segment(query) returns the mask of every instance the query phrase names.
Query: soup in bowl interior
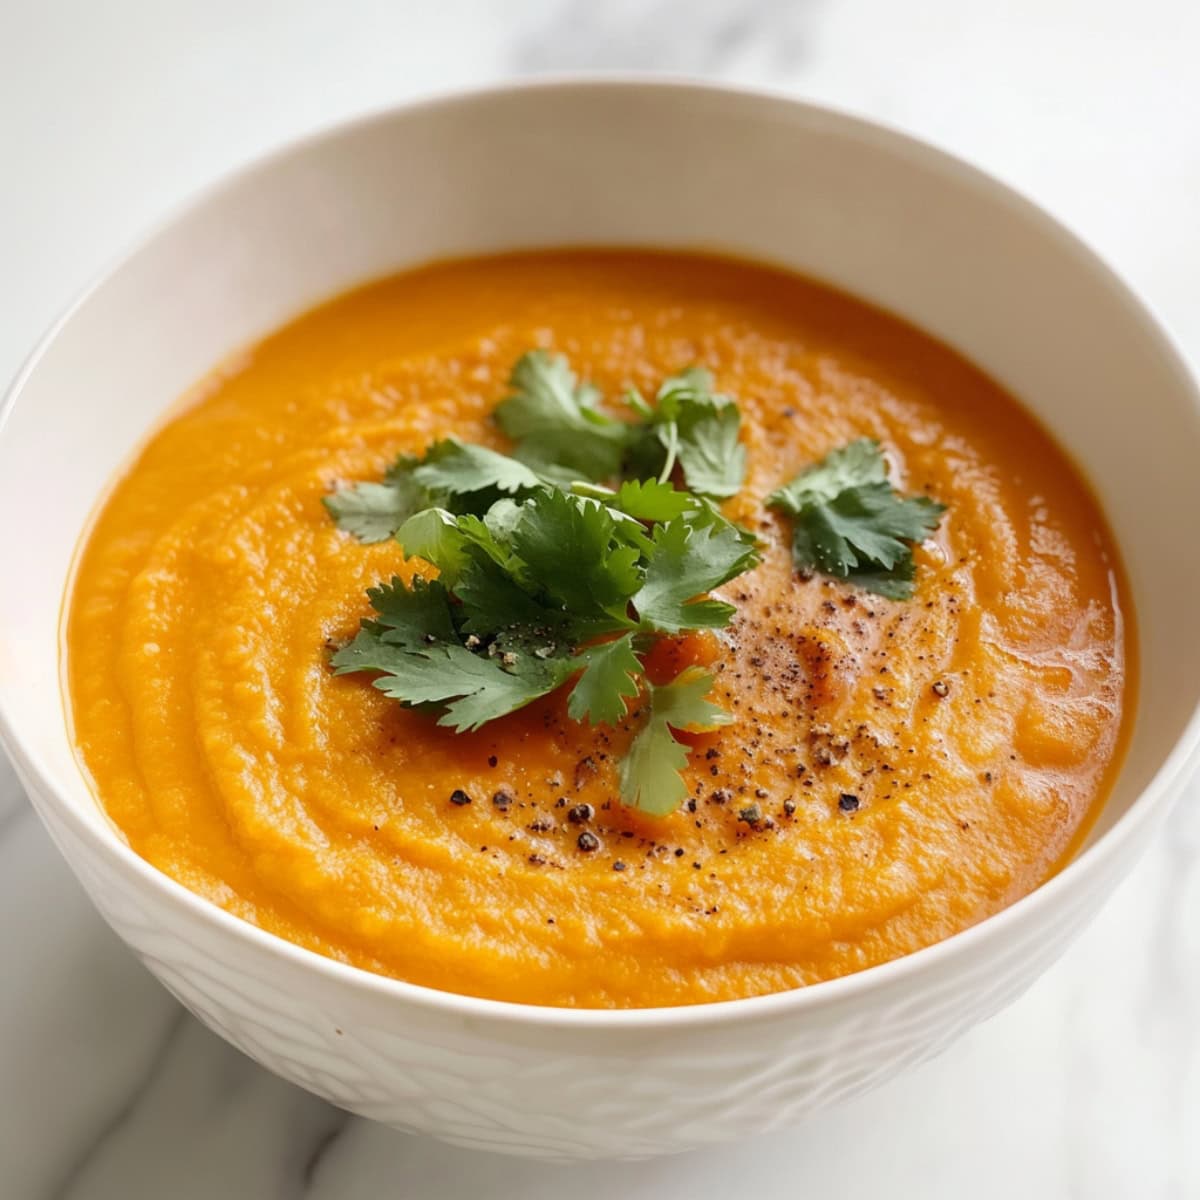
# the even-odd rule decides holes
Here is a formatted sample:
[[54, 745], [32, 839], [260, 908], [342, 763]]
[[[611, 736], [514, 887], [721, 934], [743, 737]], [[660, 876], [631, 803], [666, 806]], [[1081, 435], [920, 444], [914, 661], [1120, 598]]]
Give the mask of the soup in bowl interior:
[[555, 1006], [642, 1007], [737, 999], [817, 983], [892, 959], [966, 928], [1040, 885], [1075, 850], [1103, 802], [1120, 757], [1134, 674], [1131, 606], [1113, 540], [1091, 492], [1060, 448], [1015, 399], [954, 351], [899, 319], [813, 281], [758, 265], [696, 254], [580, 249], [437, 263], [352, 291], [304, 315], [211, 374], [139, 453], [95, 520], [73, 582], [67, 640], [71, 704], [80, 753], [106, 810], [139, 855], [226, 910], [317, 952], [413, 983], [494, 999]]

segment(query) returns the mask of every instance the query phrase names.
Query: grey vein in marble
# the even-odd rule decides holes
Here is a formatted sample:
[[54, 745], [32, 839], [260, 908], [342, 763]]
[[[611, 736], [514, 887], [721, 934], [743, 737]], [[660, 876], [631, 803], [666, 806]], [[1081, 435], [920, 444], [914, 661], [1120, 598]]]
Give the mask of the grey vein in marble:
[[752, 65], [766, 78], [780, 77], [795, 71], [802, 61], [814, 28], [813, 14], [822, 0], [745, 0], [732, 4], [724, 0], [622, 0], [600, 4], [587, 0], [567, 0], [551, 18], [517, 42], [512, 57], [513, 67], [521, 71], [606, 70], [650, 70], [712, 75]]
[[171, 1014], [165, 1030], [152, 1054], [148, 1065], [134, 1085], [130, 1093], [110, 1114], [67, 1169], [60, 1183], [55, 1186], [52, 1193], [55, 1200], [67, 1200], [74, 1192], [79, 1181], [90, 1177], [97, 1160], [107, 1149], [121, 1131], [135, 1116], [141, 1104], [169, 1065], [170, 1053], [187, 1024], [188, 1014], [182, 1007], [177, 1007]]

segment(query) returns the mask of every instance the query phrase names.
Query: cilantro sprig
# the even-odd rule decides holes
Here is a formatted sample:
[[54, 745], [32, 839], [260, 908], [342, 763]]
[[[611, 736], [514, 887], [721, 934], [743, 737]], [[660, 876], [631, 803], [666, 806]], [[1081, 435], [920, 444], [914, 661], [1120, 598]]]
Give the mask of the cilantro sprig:
[[849, 580], [864, 589], [897, 600], [912, 598], [916, 567], [912, 547], [936, 531], [946, 507], [926, 496], [901, 497], [889, 482], [882, 450], [877, 441], [864, 437], [835, 450], [768, 496], [766, 503], [785, 512], [793, 518], [792, 560], [801, 572], [820, 571], [833, 577]]
[[678, 464], [688, 488], [695, 493], [721, 499], [735, 495], [744, 481], [746, 460], [745, 448], [739, 441], [740, 413], [736, 404], [728, 397], [713, 393], [711, 373], [696, 366], [664, 381], [657, 394], [655, 406], [650, 405], [634, 390], [627, 399], [646, 425], [633, 440], [631, 455], [646, 474], [656, 474], [660, 481], [668, 480]]
[[[513, 444], [512, 455], [445, 437], [420, 456], [401, 455], [380, 480], [348, 484], [324, 499], [337, 526], [364, 543], [396, 538], [408, 558], [422, 559], [438, 571], [436, 580], [395, 578], [367, 591], [374, 613], [331, 659], [336, 674], [370, 672], [381, 692], [457, 731], [474, 730], [565, 687], [570, 720], [614, 726], [638, 710], [638, 727], [619, 769], [623, 802], [653, 814], [670, 813], [685, 799], [688, 748], [675, 734], [715, 729], [732, 719], [711, 697], [715, 677], [702, 667], [689, 667], [668, 684], [653, 684], [643, 661], [659, 638], [726, 626], [736, 610], [711, 592], [757, 565], [760, 551], [753, 534], [724, 517], [714, 502], [739, 492], [747, 469], [738, 406], [714, 390], [709, 372], [693, 367], [665, 380], [651, 404], [635, 390], [624, 396], [633, 421], [605, 412], [597, 389], [578, 380], [564, 358], [533, 350], [518, 359], [494, 419]], [[793, 517], [793, 556], [798, 569], [821, 571], [899, 600], [913, 594], [913, 544], [934, 531], [945, 507], [926, 497], [901, 497], [891, 488], [879, 444], [864, 438], [831, 453], [766, 499]]]
[[433, 443], [421, 458], [402, 454], [386, 473], [382, 483], [362, 482], [343, 488], [324, 498], [325, 506], [340, 527], [366, 543], [390, 539], [406, 520], [435, 506], [453, 506], [456, 511], [483, 514], [500, 494], [519, 494], [542, 486], [543, 480], [525, 464], [488, 448], [448, 438]]
[[655, 479], [665, 484], [678, 468], [689, 492], [722, 500], [738, 492], [745, 475], [745, 449], [739, 442], [740, 412], [732, 399], [712, 392], [712, 378], [704, 368], [692, 367], [663, 381], [652, 406], [635, 388], [624, 397], [638, 419], [629, 423], [605, 413], [599, 406], [600, 395], [591, 385], [578, 383], [565, 358], [533, 350], [520, 357], [510, 376], [511, 392], [494, 413], [498, 426], [516, 442], [515, 456], [550, 480], [568, 484], [575, 480], [602, 481], [624, 474], [639, 480]]
[[512, 393], [499, 404], [494, 415], [497, 424], [516, 444], [516, 457], [548, 478], [559, 481], [608, 479], [619, 473], [629, 444], [630, 430], [626, 423], [603, 412], [598, 406], [601, 394], [591, 385], [578, 383], [565, 358], [538, 350], [525, 353], [514, 366], [509, 382]]
[[[710, 506], [696, 503], [655, 525], [649, 536], [643, 524], [599, 499], [545, 485], [519, 500], [500, 498], [480, 517], [432, 508], [407, 520], [396, 534], [408, 555], [421, 557], [439, 569], [437, 580], [395, 578], [367, 593], [376, 613], [331, 660], [335, 673], [374, 672], [374, 686], [405, 705], [437, 711], [439, 723], [464, 732], [515, 711], [574, 680], [566, 705], [570, 718], [595, 724], [613, 724], [624, 718], [631, 703], [646, 690], [651, 716], [635, 740], [642, 748], [621, 771], [625, 802], [656, 812], [677, 806], [687, 753], [658, 714], [673, 692], [648, 685], [640, 657], [661, 634], [726, 625], [734, 608], [704, 595], [757, 562], [755, 539]], [[673, 723], [675, 728], [691, 728], [720, 719], [692, 704]], [[704, 672], [703, 679], [688, 677], [688, 691], [708, 693], [714, 681]], [[663, 763], [670, 760], [675, 782], [663, 790]], [[667, 494], [659, 484], [651, 492], [661, 503]], [[655, 750], [648, 758], [645, 738]]]
[[687, 763], [687, 750], [674, 736], [673, 729], [694, 732], [710, 731], [731, 722], [731, 715], [708, 698], [713, 686], [713, 676], [699, 667], [688, 667], [669, 684], [649, 687], [649, 717], [634, 740], [621, 766], [622, 795], [626, 802], [654, 815], [665, 815], [675, 810], [686, 798], [687, 788], [681, 773]]

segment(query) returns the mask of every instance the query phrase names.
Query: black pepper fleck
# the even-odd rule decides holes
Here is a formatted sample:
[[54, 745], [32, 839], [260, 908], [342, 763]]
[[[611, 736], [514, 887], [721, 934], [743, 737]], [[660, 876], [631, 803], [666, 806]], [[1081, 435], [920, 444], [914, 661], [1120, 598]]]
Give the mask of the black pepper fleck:
[[574, 787], [579, 790], [586, 782], [596, 774], [598, 769], [595, 759], [589, 755], [581, 759], [576, 765], [574, 772]]
[[581, 803], [572, 807], [568, 813], [568, 820], [573, 824], [585, 824], [594, 818], [595, 811], [592, 805], [587, 803]]
[[592, 833], [586, 830], [579, 835], [577, 842], [578, 848], [585, 853], [589, 853], [598, 849], [600, 845], [599, 839]]
[[855, 795], [847, 793], [842, 793], [839, 798], [839, 808], [844, 812], [851, 812], [857, 810], [859, 806], [859, 798]]
[[455, 789], [450, 796], [450, 802], [457, 806], [464, 806], [471, 804], [471, 798], [463, 789]]

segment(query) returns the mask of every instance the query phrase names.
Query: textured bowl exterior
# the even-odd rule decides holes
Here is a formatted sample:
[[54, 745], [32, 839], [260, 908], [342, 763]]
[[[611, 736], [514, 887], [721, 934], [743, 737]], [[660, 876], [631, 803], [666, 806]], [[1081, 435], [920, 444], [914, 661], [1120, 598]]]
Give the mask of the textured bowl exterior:
[[1135, 859], [1152, 827], [1148, 823], [1092, 876], [999, 937], [982, 938], [965, 952], [909, 971], [799, 1014], [779, 996], [745, 1003], [737, 1020], [715, 1029], [701, 1009], [643, 1028], [554, 1022], [533, 1009], [526, 1020], [495, 1022], [386, 996], [362, 997], [349, 987], [316, 988], [309, 962], [284, 960], [239, 943], [207, 918], [166, 910], [145, 878], [102, 856], [60, 819], [53, 801], [26, 778], [36, 809], [101, 915], [168, 989], [198, 1018], [260, 1064], [343, 1108], [406, 1131], [427, 1134], [466, 1147], [551, 1159], [647, 1157], [735, 1140], [796, 1123], [808, 1113], [857, 1096], [939, 1053], [970, 1028], [1012, 1002], [1065, 950]]
[[[283, 152], [204, 197], [123, 262], [53, 330], [0, 411], [0, 511], [16, 512], [50, 452], [56, 457], [59, 502], [26, 522], [0, 523], [0, 561], [22, 563], [20, 586], [0, 588], [0, 735], [45, 825], [103, 917], [188, 1010], [267, 1068], [353, 1112], [464, 1146], [556, 1159], [652, 1156], [766, 1132], [866, 1090], [930, 1057], [1020, 994], [1064, 949], [1127, 871], [1189, 778], [1197, 760], [1200, 645], [1178, 638], [1200, 603], [1198, 557], [1175, 554], [1200, 503], [1200, 405], [1194, 380], [1144, 308], [1085, 248], [1031, 205], [957, 161], [879, 127], [784, 99], [692, 85], [605, 81], [499, 89], [381, 114]], [[1143, 632], [1143, 697], [1123, 777], [1082, 855], [1042, 888], [985, 922], [936, 946], [858, 975], [775, 996], [686, 1008], [609, 1012], [539, 1009], [446, 994], [371, 975], [287, 944], [196, 897], [134, 855], [99, 811], [76, 762], [59, 698], [57, 609], [76, 541], [98, 491], [174, 397], [218, 359], [314, 301], [364, 278], [442, 254], [583, 243], [713, 245], [807, 270], [900, 312], [953, 343], [1012, 387], [1073, 450], [1094, 481], [1127, 556]], [[1152, 495], [1122, 464], [1151, 448], [1159, 469]], [[494, 186], [499, 170], [517, 157], [531, 167]], [[715, 140], [723, 157], [696, 153]], [[1122, 420], [1136, 395], [1139, 420]], [[1153, 520], [1160, 538], [1136, 537]]]

